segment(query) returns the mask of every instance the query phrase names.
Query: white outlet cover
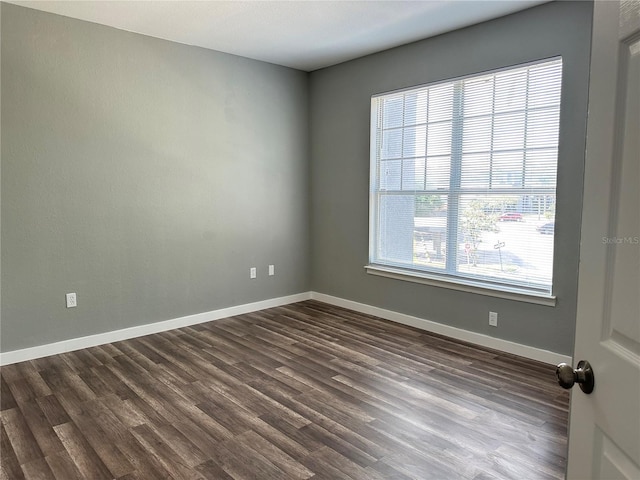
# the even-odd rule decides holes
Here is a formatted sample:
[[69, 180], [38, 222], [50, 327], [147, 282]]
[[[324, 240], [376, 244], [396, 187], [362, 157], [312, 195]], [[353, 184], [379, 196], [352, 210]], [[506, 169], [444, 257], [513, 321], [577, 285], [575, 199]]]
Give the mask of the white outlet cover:
[[273, 276], [275, 274], [274, 265], [269, 265], [268, 270], [268, 274], [269, 276]]
[[257, 276], [257, 271], [256, 267], [251, 267], [250, 270], [250, 277], [251, 279], [255, 279]]
[[77, 300], [76, 293], [68, 293], [65, 295], [66, 299], [66, 307], [69, 308], [73, 308], [77, 306]]

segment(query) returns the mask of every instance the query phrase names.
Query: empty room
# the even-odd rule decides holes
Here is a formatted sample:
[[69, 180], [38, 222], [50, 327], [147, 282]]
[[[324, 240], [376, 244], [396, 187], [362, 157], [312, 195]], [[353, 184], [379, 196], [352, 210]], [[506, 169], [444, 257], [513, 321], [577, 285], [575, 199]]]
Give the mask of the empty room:
[[640, 1], [450, 0], [398, 1], [237, 1], [0, 1], [0, 255], [0, 479], [256, 479], [373, 480], [438, 479], [640, 479], [640, 123]]

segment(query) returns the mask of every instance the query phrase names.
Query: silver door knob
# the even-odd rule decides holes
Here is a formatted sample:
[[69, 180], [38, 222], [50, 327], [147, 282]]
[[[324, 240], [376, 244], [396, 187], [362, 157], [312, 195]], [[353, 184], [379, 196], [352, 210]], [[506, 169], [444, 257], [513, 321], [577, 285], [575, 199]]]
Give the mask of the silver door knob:
[[576, 370], [571, 365], [564, 363], [559, 364], [556, 369], [556, 375], [560, 386], [566, 389], [572, 388], [575, 383], [579, 384], [582, 391], [587, 394], [592, 393], [595, 383], [594, 374], [589, 362], [583, 360], [579, 361]]

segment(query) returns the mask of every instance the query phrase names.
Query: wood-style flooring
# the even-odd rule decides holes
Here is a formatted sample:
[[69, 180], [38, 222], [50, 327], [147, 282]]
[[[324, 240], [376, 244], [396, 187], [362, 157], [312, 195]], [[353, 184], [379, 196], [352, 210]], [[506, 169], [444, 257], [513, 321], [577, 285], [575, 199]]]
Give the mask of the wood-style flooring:
[[354, 479], [369, 480], [390, 479], [547, 479], [564, 478], [567, 428], [568, 394], [555, 383], [553, 366], [469, 345], [394, 323], [314, 301], [305, 302], [2, 367], [0, 479], [150, 479]]

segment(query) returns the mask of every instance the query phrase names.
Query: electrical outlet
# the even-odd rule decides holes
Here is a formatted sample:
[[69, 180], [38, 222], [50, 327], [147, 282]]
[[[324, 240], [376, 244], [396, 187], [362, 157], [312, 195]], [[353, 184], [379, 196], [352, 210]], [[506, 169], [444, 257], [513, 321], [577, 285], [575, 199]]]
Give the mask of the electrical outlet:
[[255, 267], [251, 267], [250, 270], [250, 277], [251, 279], [255, 279], [257, 276], [257, 268]]
[[489, 325], [495, 327], [497, 327], [498, 321], [498, 313], [496, 312], [489, 312]]
[[275, 269], [274, 265], [269, 265], [268, 268], [268, 275], [271, 276], [275, 275]]
[[77, 306], [77, 300], [76, 293], [67, 293], [66, 296], [66, 307], [68, 308], [72, 308]]

